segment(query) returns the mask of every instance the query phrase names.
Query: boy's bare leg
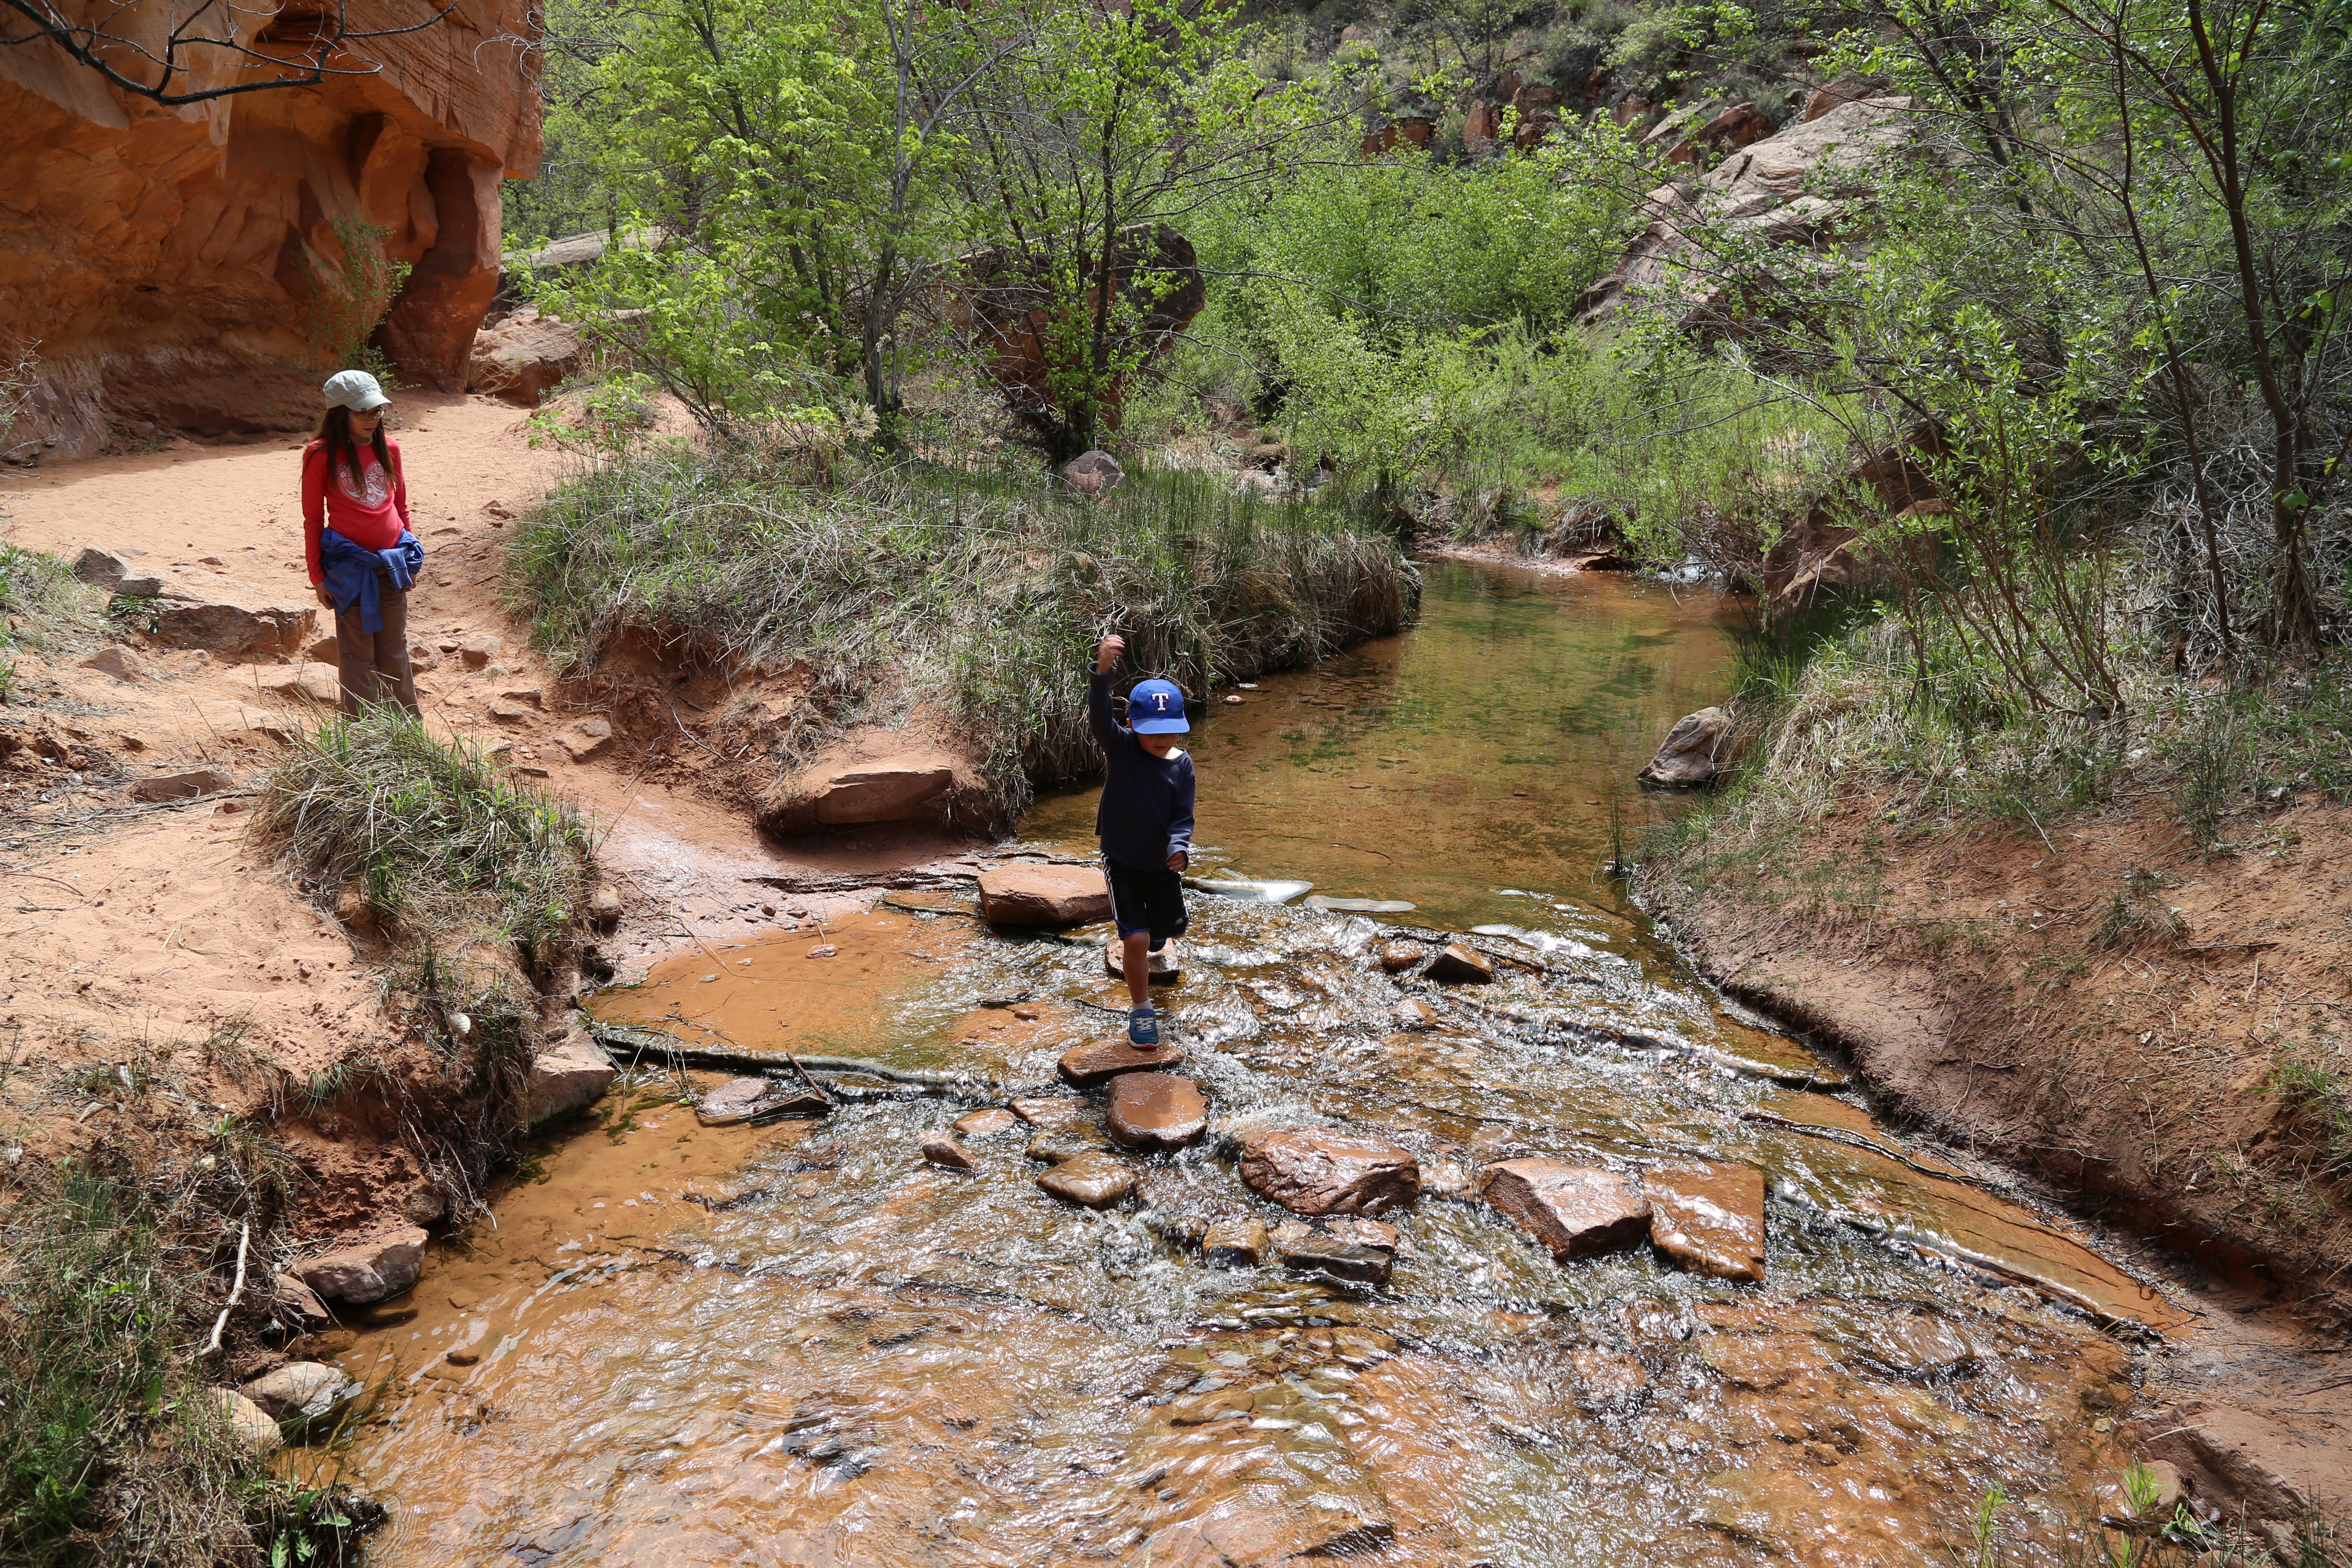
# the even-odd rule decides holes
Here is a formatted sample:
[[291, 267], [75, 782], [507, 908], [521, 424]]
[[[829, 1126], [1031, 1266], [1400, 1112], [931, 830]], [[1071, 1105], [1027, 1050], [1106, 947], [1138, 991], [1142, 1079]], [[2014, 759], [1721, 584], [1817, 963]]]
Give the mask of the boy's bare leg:
[[1124, 973], [1130, 994], [1132, 1008], [1141, 1008], [1150, 1005], [1149, 973], [1149, 951], [1150, 934], [1148, 931], [1128, 933], [1122, 940]]

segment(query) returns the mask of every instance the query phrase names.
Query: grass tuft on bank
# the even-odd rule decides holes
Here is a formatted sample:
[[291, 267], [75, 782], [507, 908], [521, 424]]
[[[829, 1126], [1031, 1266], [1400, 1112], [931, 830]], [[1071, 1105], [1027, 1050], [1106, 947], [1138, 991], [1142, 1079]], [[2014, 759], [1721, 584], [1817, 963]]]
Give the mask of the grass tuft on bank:
[[264, 778], [251, 834], [264, 849], [280, 856], [314, 891], [329, 900], [355, 890], [373, 917], [415, 936], [456, 933], [467, 941], [485, 934], [530, 949], [572, 931], [584, 908], [593, 869], [590, 830], [572, 805], [516, 778], [467, 742], [437, 740], [419, 721], [391, 705], [374, 705], [355, 718], [334, 717], [297, 739], [290, 753]]
[[1263, 504], [1203, 474], [1137, 472], [1101, 503], [1042, 478], [968, 473], [907, 462], [838, 486], [812, 483], [785, 458], [667, 447], [616, 460], [561, 487], [521, 525], [509, 560], [509, 595], [534, 621], [534, 641], [575, 668], [592, 668], [625, 631], [688, 643], [706, 657], [738, 667], [798, 661], [814, 672], [814, 689], [779, 742], [783, 762], [803, 761], [845, 727], [930, 710], [984, 748], [997, 808], [1016, 812], [1033, 783], [1069, 777], [1091, 764], [1085, 733], [1083, 659], [1098, 637], [1115, 630], [1129, 637], [1130, 669], [1171, 677], [1197, 695], [1213, 684], [1307, 663], [1407, 623], [1419, 600], [1419, 574], [1391, 536], [1328, 508]]

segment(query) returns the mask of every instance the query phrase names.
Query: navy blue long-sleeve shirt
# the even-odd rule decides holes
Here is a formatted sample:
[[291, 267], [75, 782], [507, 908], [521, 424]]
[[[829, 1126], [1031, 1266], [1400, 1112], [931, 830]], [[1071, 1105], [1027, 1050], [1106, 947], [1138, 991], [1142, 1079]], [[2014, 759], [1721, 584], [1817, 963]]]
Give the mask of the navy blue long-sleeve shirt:
[[1113, 861], [1134, 869], [1163, 869], [1171, 856], [1189, 853], [1194, 826], [1195, 777], [1192, 757], [1178, 749], [1163, 759], [1148, 752], [1132, 731], [1116, 721], [1111, 704], [1113, 676], [1090, 671], [1089, 709], [1091, 730], [1108, 755], [1108, 773], [1098, 810], [1097, 830], [1105, 855]]

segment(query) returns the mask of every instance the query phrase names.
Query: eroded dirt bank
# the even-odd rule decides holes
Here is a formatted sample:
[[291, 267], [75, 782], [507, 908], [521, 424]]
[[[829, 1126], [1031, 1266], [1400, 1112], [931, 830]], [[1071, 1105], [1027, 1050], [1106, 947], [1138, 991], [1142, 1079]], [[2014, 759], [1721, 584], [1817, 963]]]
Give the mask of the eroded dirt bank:
[[2307, 1502], [2336, 1504], [2352, 1492], [2352, 1385], [2330, 1359], [2352, 1307], [2352, 1238], [2340, 1130], [2299, 1086], [2305, 1068], [2335, 1060], [2345, 1028], [2347, 936], [2352, 936], [2352, 826], [2342, 808], [2285, 801], [2241, 819], [2220, 853], [2202, 853], [2163, 798], [2151, 793], [2133, 805], [2017, 834], [1958, 828], [1924, 837], [1886, 832], [1883, 801], [1851, 800], [1793, 842], [1699, 837], [1643, 876], [1642, 895], [1690, 957], [1728, 991], [1845, 1051], [1885, 1114], [2049, 1182], [2077, 1210], [2158, 1241], [2186, 1263], [2223, 1335], [2189, 1341], [2151, 1391], [2158, 1413], [2139, 1429], [2162, 1452], [2216, 1470], [2295, 1477]]

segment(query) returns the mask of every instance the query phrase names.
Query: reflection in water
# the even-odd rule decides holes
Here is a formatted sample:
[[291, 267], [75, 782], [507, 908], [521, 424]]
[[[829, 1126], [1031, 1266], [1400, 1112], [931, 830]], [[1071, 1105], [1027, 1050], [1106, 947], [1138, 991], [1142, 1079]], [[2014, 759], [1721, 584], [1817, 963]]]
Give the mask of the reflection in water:
[[[1708, 698], [1721, 652], [1708, 613], [1647, 584], [1527, 578], [1440, 566], [1420, 630], [1308, 675], [1271, 679], [1203, 728], [1202, 838], [1241, 871], [1419, 905], [1402, 918], [1200, 897], [1172, 1030], [1219, 1125], [1207, 1145], [1128, 1160], [1142, 1179], [1129, 1205], [1093, 1213], [1041, 1193], [1024, 1125], [970, 1134], [971, 1173], [926, 1165], [917, 1144], [966, 1108], [936, 1099], [855, 1104], [818, 1124], [699, 1130], [651, 1076], [599, 1132], [575, 1135], [430, 1269], [413, 1320], [368, 1331], [343, 1362], [390, 1386], [352, 1453], [360, 1478], [396, 1508], [378, 1563], [1255, 1564], [1313, 1550], [1405, 1565], [1941, 1562], [1989, 1487], [2024, 1500], [2009, 1523], [2022, 1561], [2056, 1562], [2078, 1498], [2114, 1465], [2093, 1420], [2128, 1396], [2126, 1350], [2099, 1321], [2174, 1322], [2173, 1310], [2071, 1236], [1985, 1190], [1981, 1171], [1900, 1143], [1852, 1104], [1723, 1067], [1724, 1058], [1801, 1064], [1804, 1047], [1724, 1015], [1592, 876], [1609, 838], [1611, 791], [1671, 718]], [[713, 1025], [743, 1049], [804, 1047], [964, 1068], [1059, 1099], [1079, 1141], [1100, 1142], [1102, 1097], [1053, 1088], [1058, 1056], [1118, 1028], [1098, 947], [989, 933], [968, 915], [884, 910], [824, 933], [681, 956], [604, 1005], [609, 1016]], [[1682, 1273], [1647, 1247], [1560, 1265], [1456, 1183], [1483, 1162], [1538, 1154], [1625, 1173], [1749, 1165], [1768, 1181], [1765, 1283], [1738, 1286]], [[1237, 1180], [1232, 1141], [1277, 1124], [1337, 1126], [1411, 1152], [1428, 1178], [1385, 1285], [1203, 1259], [1202, 1227], [1245, 1215], [1288, 1219]], [[1383, 917], [1466, 931], [1504, 959], [1493, 984], [1444, 987], [1382, 969]], [[1083, 840], [1090, 803], [1072, 795], [1039, 806], [1029, 839]]]

